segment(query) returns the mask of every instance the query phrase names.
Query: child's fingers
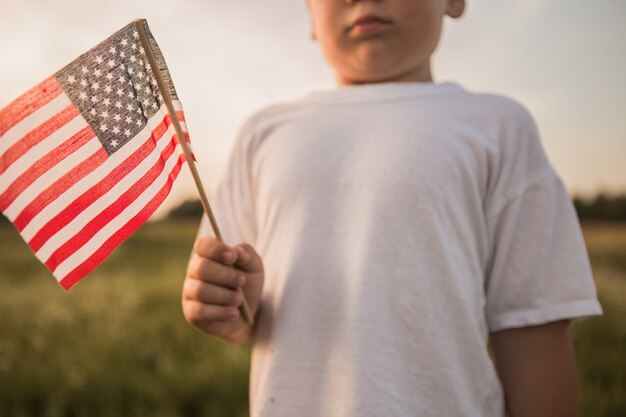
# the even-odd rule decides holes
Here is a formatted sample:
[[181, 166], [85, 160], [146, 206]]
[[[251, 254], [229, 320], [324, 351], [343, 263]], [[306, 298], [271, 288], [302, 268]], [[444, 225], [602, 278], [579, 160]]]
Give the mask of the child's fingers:
[[204, 257], [194, 256], [190, 261], [187, 276], [194, 279], [221, 286], [233, 288], [238, 288], [242, 286], [245, 280], [244, 274], [236, 269]]
[[197, 327], [202, 328], [217, 321], [233, 320], [239, 317], [239, 310], [237, 307], [206, 304], [193, 300], [186, 300], [183, 304], [183, 312], [188, 322]]
[[202, 236], [195, 241], [194, 246], [194, 251], [198, 256], [211, 259], [218, 262], [231, 266], [236, 259], [237, 255], [234, 249], [222, 242], [211, 236]]
[[237, 307], [242, 303], [242, 295], [237, 291], [220, 286], [193, 279], [187, 279], [184, 284], [183, 289], [183, 297], [186, 299], [200, 302], [206, 304]]

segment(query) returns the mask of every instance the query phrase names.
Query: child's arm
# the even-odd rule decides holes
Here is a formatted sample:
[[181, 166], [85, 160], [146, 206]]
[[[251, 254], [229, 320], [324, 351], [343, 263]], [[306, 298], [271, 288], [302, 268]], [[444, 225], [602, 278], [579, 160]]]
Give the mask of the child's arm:
[[250, 245], [242, 244], [231, 247], [212, 237], [205, 236], [200, 238], [195, 242], [192, 256], [189, 263], [182, 293], [182, 305], [184, 315], [187, 321], [204, 332], [218, 337], [232, 343], [245, 343], [252, 340], [253, 327], [245, 322], [237, 309], [243, 301], [237, 289], [242, 287], [253, 318], [259, 308], [264, 276], [264, 270], [261, 258]]
[[578, 415], [576, 372], [574, 352], [568, 329], [568, 321], [560, 321], [538, 326], [504, 330], [490, 334], [498, 373], [504, 389], [509, 417], [541, 417], [545, 416], [556, 417], [574, 417]]

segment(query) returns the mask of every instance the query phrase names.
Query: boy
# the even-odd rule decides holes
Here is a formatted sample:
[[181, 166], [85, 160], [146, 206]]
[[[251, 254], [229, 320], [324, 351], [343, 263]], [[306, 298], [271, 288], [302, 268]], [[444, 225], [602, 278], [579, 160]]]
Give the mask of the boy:
[[[443, 17], [460, 18], [465, 8], [464, 0], [309, 0], [313, 32], [336, 75], [338, 90], [314, 93], [298, 102], [271, 107], [252, 117], [242, 129], [224, 177], [212, 201], [226, 242], [247, 242], [232, 247], [206, 236], [198, 238], [183, 287], [183, 311], [188, 321], [205, 332], [235, 343], [253, 342], [250, 400], [252, 417], [473, 416], [576, 416], [575, 360], [568, 332], [568, 320], [600, 313], [585, 248], [573, 208], [564, 187], [544, 156], [533, 120], [520, 105], [503, 97], [470, 93], [453, 83], [435, 84], [432, 79], [429, 60], [438, 43]], [[243, 302], [235, 289], [242, 287], [256, 321], [254, 328], [245, 324], [236, 308]], [[494, 350], [495, 366], [486, 347], [489, 340]]]

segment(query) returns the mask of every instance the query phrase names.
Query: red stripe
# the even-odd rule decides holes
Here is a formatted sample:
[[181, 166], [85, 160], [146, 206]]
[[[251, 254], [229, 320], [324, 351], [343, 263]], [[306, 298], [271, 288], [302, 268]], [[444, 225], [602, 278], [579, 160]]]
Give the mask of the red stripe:
[[81, 147], [95, 136], [91, 128], [87, 126], [49, 153], [44, 156], [21, 175], [0, 195], [0, 211], [5, 211], [8, 206], [28, 187], [35, 181], [54, 166]]
[[71, 104], [63, 110], [42, 124], [31, 131], [10, 147], [2, 155], [0, 166], [0, 174], [4, 173], [9, 166], [34, 146], [39, 143], [78, 115], [79, 115], [79, 110]]
[[184, 159], [180, 157], [178, 162], [174, 167], [167, 182], [155, 196], [143, 209], [103, 243], [103, 245], [81, 264], [60, 280], [60, 284], [65, 290], [69, 290], [80, 280], [93, 270], [116, 248], [135, 231], [148, 220], [148, 219], [161, 204], [170, 192], [174, 180], [179, 173]]
[[163, 173], [167, 159], [173, 154], [176, 144], [175, 139], [172, 138], [154, 165], [138, 180], [115, 201], [89, 221], [79, 232], [74, 235], [51, 254], [44, 263], [52, 272], [64, 261], [93, 237], [97, 233], [131, 204]]
[[109, 158], [104, 148], [99, 148], [96, 152], [68, 172], [52, 184], [23, 209], [17, 217], [13, 221], [15, 227], [21, 232], [37, 214], [64, 192], [70, 188], [84, 177], [101, 165]]
[[37, 252], [49, 238], [55, 234], [94, 202], [108, 191], [112, 187], [127, 175], [156, 148], [156, 143], [166, 131], [167, 127], [164, 119], [155, 129], [152, 134], [134, 153], [129, 156], [121, 163], [115, 167], [100, 181], [91, 187], [80, 196], [69, 204], [59, 213], [47, 222], [33, 237], [28, 243], [33, 251]]
[[21, 121], [54, 99], [62, 92], [62, 88], [56, 83], [54, 77], [50, 77], [39, 84], [15, 100], [0, 111], [0, 138], [9, 130]]

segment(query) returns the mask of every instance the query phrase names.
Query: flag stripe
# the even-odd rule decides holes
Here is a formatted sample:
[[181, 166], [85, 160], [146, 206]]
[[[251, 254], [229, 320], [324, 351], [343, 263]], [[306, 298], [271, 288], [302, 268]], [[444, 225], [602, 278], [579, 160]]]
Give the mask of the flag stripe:
[[[127, 221], [141, 210], [166, 183], [171, 180], [170, 175], [162, 175], [146, 189], [142, 193], [140, 196], [127, 207], [114, 219], [96, 233], [87, 243], [77, 250], [55, 269], [51, 270], [57, 279], [61, 279], [100, 248], [108, 236], [112, 235], [116, 230], [124, 225]], [[181, 162], [182, 159], [178, 152], [166, 162], [166, 172], [173, 170], [175, 165]], [[38, 256], [41, 261], [44, 258]]]
[[42, 212], [51, 202], [56, 201], [57, 197], [73, 187], [77, 183], [99, 167], [107, 160], [108, 156], [103, 147], [99, 146], [95, 152], [58, 179], [42, 192], [15, 217], [14, 224], [18, 231], [22, 233], [32, 220]]
[[31, 114], [18, 123], [2, 136], [0, 136], [0, 154], [4, 153], [4, 152], [19, 141], [30, 132], [60, 112], [68, 106], [72, 104], [70, 100], [65, 94], [61, 94], [40, 108], [35, 112]]
[[0, 211], [4, 211], [18, 196], [45, 173], [54, 168], [59, 166], [58, 163], [73, 154], [90, 140], [94, 138], [94, 134], [88, 125], [59, 146], [56, 147], [19, 175], [0, 196]]
[[[78, 198], [88, 190], [95, 184], [106, 179], [112, 169], [123, 162], [129, 156], [142, 146], [144, 141], [149, 138], [152, 133], [147, 125], [133, 140], [123, 146], [124, 147], [107, 158], [102, 164], [91, 170], [71, 187], [59, 189], [59, 194], [51, 196], [54, 200], [45, 203], [45, 205], [29, 222], [20, 232], [25, 241], [29, 242], [38, 231], [42, 228], [53, 218], [57, 215], [71, 202]], [[152, 117], [153, 119], [158, 117], [163, 118], [166, 110], [162, 109]]]
[[[80, 219], [89, 218], [93, 212], [98, 210], [106, 199], [99, 201], [97, 206], [84, 213], [92, 204], [103, 196], [108, 195], [108, 199], [114, 198], [115, 194], [119, 195], [128, 184], [128, 175], [135, 176], [140, 175], [139, 166], [143, 169], [158, 155], [154, 152], [156, 145], [167, 129], [165, 117], [163, 121], [159, 123], [153, 134], [134, 152], [118, 165], [111, 169], [107, 169], [107, 175], [91, 185], [84, 193], [70, 203], [65, 205], [64, 209], [46, 223], [28, 242], [32, 250], [38, 254], [43, 245], [69, 223], [74, 220], [78, 223]], [[63, 238], [61, 234], [46, 246], [50, 247]], [[45, 249], [41, 256], [47, 258]]]
[[68, 290], [76, 284], [79, 280], [92, 271], [118, 246], [143, 224], [148, 220], [168, 195], [172, 187], [173, 180], [177, 177], [182, 165], [182, 158], [169, 175], [170, 178], [155, 197], [136, 215], [108, 238], [98, 250], [77, 267], [60, 280], [60, 283], [65, 290]]
[[2, 181], [0, 185], [0, 193], [4, 193], [10, 184], [18, 179], [22, 174], [31, 173], [32, 165], [55, 149], [60, 147], [69, 138], [73, 136], [88, 125], [82, 117], [78, 116], [73, 118], [60, 128], [52, 132], [47, 137], [43, 138], [36, 144], [32, 147], [24, 151], [17, 161], [8, 166], [5, 172], [0, 174]]
[[59, 95], [62, 90], [53, 77], [50, 77], [15, 100], [0, 111], [0, 139], [11, 129], [26, 118]]
[[51, 270], [55, 270], [57, 266], [93, 237], [97, 230], [101, 229], [133, 202], [141, 193], [161, 175], [165, 165], [165, 161], [173, 154], [176, 143], [172, 138], [166, 148], [162, 151], [161, 156], [151, 168], [137, 181], [133, 184], [116, 200], [105, 209], [101, 211], [88, 222], [79, 232], [75, 234], [68, 240], [57, 248], [44, 263]]
[[78, 109], [74, 105], [69, 105], [59, 113], [33, 130], [17, 142], [8, 148], [2, 155], [0, 162], [0, 175], [4, 173], [14, 162], [25, 154], [34, 146], [52, 134], [80, 114]]

